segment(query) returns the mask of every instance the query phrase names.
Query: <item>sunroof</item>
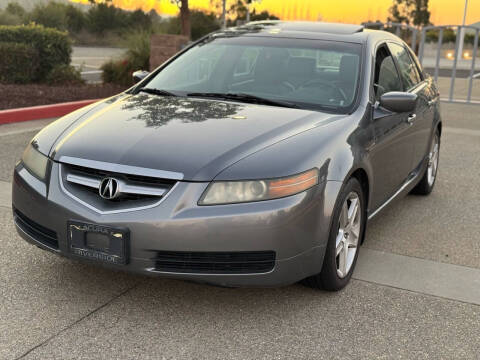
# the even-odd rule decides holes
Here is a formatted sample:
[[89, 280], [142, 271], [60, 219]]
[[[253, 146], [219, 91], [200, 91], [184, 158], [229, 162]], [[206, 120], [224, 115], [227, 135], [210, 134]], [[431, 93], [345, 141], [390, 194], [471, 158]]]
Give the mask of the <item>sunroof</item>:
[[258, 22], [250, 23], [246, 26], [257, 25], [264, 26], [265, 28], [272, 27], [279, 28], [286, 31], [313, 32], [316, 33], [344, 34], [351, 34], [363, 31], [363, 25], [346, 24], [342, 24], [321, 22], [293, 22], [271, 21], [265, 21], [263, 22]]

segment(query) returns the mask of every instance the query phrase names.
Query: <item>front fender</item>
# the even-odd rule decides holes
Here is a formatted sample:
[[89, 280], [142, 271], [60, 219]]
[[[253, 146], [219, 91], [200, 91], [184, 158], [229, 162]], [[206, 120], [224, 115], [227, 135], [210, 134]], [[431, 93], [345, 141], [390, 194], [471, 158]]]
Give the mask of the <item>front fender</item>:
[[96, 102], [82, 108], [76, 110], [66, 115], [51, 123], [34, 136], [35, 137], [31, 140], [36, 142], [37, 148], [42, 154], [49, 156], [51, 153], [53, 146], [59, 137], [70, 127], [85, 116], [93, 111], [97, 111], [102, 108], [114, 102], [125, 94], [120, 94], [104, 100]]
[[[351, 118], [345, 117], [311, 129], [290, 137], [261, 150], [249, 155], [220, 172], [214, 180], [221, 181], [251, 179], [265, 179], [289, 176], [315, 167], [321, 170], [319, 181], [331, 180], [339, 181], [339, 173], [348, 171], [352, 163], [352, 157], [344, 152], [346, 138], [343, 134]], [[340, 157], [339, 161], [333, 160]]]

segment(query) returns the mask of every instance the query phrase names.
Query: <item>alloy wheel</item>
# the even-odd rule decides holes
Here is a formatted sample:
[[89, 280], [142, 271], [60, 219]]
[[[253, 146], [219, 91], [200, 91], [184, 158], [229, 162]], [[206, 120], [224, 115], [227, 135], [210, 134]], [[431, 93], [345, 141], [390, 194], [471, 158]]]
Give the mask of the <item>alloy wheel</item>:
[[343, 203], [339, 220], [339, 228], [336, 240], [336, 255], [337, 275], [341, 278], [347, 276], [352, 267], [358, 247], [362, 218], [362, 210], [359, 195], [355, 192], [350, 192]]
[[437, 173], [439, 157], [439, 138], [438, 134], [435, 134], [431, 147], [429, 154], [429, 158], [427, 171], [427, 175], [428, 185], [431, 186], [433, 185]]

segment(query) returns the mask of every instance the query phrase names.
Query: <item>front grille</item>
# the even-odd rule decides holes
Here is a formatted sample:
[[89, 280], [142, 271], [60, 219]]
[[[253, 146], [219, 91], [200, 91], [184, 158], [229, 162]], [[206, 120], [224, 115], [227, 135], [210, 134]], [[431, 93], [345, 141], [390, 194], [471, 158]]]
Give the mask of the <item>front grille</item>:
[[56, 232], [53, 231], [35, 222], [24, 215], [24, 214], [17, 210], [14, 210], [15, 223], [26, 233], [34, 239], [39, 242], [51, 248], [58, 249], [58, 240]]
[[271, 271], [274, 267], [275, 263], [275, 251], [235, 252], [186, 252], [164, 251], [156, 251], [153, 259], [155, 262], [155, 270], [158, 271], [184, 273], [223, 274], [236, 274], [263, 273]]
[[[61, 179], [63, 186], [67, 193], [98, 210], [106, 212], [111, 211], [124, 210], [154, 206], [160, 202], [178, 181], [169, 179], [115, 172], [75, 165], [66, 163], [61, 163]], [[119, 195], [111, 199], [105, 199], [100, 196], [99, 191], [101, 181], [106, 178], [114, 178], [119, 185]]]
[[176, 182], [175, 180], [163, 179], [152, 177], [129, 174], [127, 174], [112, 172], [91, 168], [68, 164], [67, 166], [70, 172], [76, 174], [89, 176], [100, 179], [111, 176], [113, 177], [122, 178], [130, 182], [135, 183], [139, 185], [153, 185], [161, 187], [172, 187]]

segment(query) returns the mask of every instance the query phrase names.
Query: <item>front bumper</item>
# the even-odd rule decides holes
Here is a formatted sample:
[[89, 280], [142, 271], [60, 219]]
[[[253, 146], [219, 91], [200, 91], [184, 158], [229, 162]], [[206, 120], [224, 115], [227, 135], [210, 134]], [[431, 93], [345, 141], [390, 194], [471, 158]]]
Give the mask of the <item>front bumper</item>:
[[[132, 272], [204, 282], [227, 286], [274, 286], [290, 284], [320, 272], [329, 231], [330, 217], [341, 183], [328, 181], [318, 185], [305, 192], [285, 198], [252, 203], [211, 206], [198, 206], [197, 201], [209, 183], [180, 182], [158, 206], [149, 209], [102, 215], [97, 213], [71, 198], [61, 190], [58, 176], [59, 164], [53, 163], [48, 187], [36, 179], [20, 164], [15, 168], [13, 185], [12, 202], [17, 230], [24, 239], [42, 248], [64, 256]], [[254, 252], [275, 251], [274, 267], [267, 272], [242, 273], [225, 273], [181, 272], [158, 270], [154, 255], [158, 252]], [[129, 229], [130, 233], [128, 264], [122, 266], [96, 262], [75, 256], [67, 248], [67, 222], [71, 220]], [[57, 243], [50, 243], [33, 231], [28, 231], [18, 213], [47, 232], [56, 236]]]

